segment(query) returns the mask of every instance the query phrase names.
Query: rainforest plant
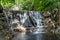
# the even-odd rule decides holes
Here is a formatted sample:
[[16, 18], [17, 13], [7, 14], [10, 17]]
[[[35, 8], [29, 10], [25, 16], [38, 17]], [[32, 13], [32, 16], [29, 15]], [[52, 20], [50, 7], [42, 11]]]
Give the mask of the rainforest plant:
[[[21, 8], [24, 10], [31, 10], [44, 11], [49, 11], [57, 7], [58, 7], [58, 1], [56, 0], [20, 0], [16, 1], [20, 7]], [[59, 3], [60, 3], [60, 2], [59, 1]]]
[[0, 4], [4, 7], [2, 8], [9, 8], [14, 4], [15, 0], [0, 0]]

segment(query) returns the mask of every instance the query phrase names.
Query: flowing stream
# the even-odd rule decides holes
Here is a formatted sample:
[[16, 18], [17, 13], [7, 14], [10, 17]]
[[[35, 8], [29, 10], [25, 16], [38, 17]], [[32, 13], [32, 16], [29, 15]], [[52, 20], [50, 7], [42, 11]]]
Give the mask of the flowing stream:
[[[40, 12], [37, 12], [37, 11], [29, 11], [29, 13], [26, 12], [25, 13], [23, 13], [23, 15], [20, 14], [19, 18], [20, 17], [20, 21], [23, 26], [25, 27], [25, 26], [30, 26], [30, 27], [35, 26], [36, 28], [35, 30], [37, 30], [34, 33], [39, 33], [43, 31], [43, 25], [42, 25], [42, 16], [41, 15]], [[28, 14], [28, 15], [27, 15]], [[32, 29], [33, 30], [33, 29]], [[32, 32], [33, 32], [33, 31]]]
[[[7, 15], [6, 13], [4, 14], [7, 21], [8, 21], [8, 17], [9, 17], [10, 17], [10, 22], [9, 27], [10, 25], [9, 29], [10, 27], [12, 31], [12, 34], [15, 36], [10, 39], [11, 40], [58, 40], [55, 34], [47, 33], [46, 34], [43, 30], [45, 29], [42, 27], [45, 27], [41, 24], [44, 24], [42, 22], [42, 18], [43, 18], [40, 12], [34, 11], [28, 11], [30, 12], [24, 11], [24, 12], [20, 13], [22, 12], [14, 12], [15, 14], [12, 14], [13, 12], [10, 12], [12, 13], [8, 16]], [[16, 24], [22, 25], [23, 27], [21, 28], [25, 28], [29, 27], [30, 28], [30, 32], [28, 32], [28, 33], [24, 31], [25, 32], [14, 32], [15, 27], [16, 29]], [[0, 40], [4, 40], [3, 37], [2, 39], [0, 35]], [[34, 27], [34, 31], [33, 28], [32, 27]], [[13, 15], [14, 15], [14, 16], [13, 17]], [[32, 32], [32, 30], [33, 30], [33, 31]]]
[[36, 31], [33, 33], [42, 33], [43, 29], [42, 21], [42, 17], [40, 13], [41, 12], [36, 12], [34, 11], [31, 15], [31, 17], [35, 20], [37, 24], [36, 27]]

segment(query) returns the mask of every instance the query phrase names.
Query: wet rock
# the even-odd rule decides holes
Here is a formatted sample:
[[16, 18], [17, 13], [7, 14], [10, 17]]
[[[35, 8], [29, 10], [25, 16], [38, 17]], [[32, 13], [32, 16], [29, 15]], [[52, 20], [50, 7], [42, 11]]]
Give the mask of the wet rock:
[[60, 16], [59, 16], [56, 23], [59, 25], [60, 25]]
[[59, 38], [59, 40], [60, 40], [60, 27], [59, 25], [58, 27], [55, 31], [56, 36]]
[[1, 4], [0, 7], [0, 13], [3, 13], [3, 8]]
[[21, 26], [18, 22], [17, 25], [15, 29], [13, 30], [15, 31], [19, 32], [17, 31], [21, 32], [25, 31], [25, 29], [22, 25]]
[[51, 13], [47, 11], [48, 12], [44, 12], [43, 15], [45, 18], [50, 17]]
[[15, 32], [22, 32], [22, 30], [20, 29], [14, 29]]
[[11, 25], [11, 29], [12, 31], [21, 32], [25, 31], [25, 28], [21, 25], [20, 24], [19, 20], [15, 19], [10, 23]]
[[30, 32], [30, 27], [27, 27], [26, 30], [26, 32]]

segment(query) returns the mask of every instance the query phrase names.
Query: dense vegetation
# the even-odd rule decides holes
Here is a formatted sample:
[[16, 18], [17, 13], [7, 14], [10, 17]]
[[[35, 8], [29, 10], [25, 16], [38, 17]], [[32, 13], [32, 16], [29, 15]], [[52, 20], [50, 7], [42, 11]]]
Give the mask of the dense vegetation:
[[59, 0], [35, 0], [37, 1], [33, 0], [18, 0], [18, 4], [22, 9], [27, 10], [34, 10], [43, 11], [47, 11], [51, 10], [55, 8], [58, 8], [59, 4], [60, 6], [60, 2], [57, 1]]
[[0, 4], [4, 7], [2, 8], [9, 8], [13, 5], [15, 1], [13, 0], [0, 0]]
[[49, 11], [55, 8], [58, 8], [60, 4], [60, 1], [58, 0], [35, 0], [37, 1], [33, 0], [0, 0], [0, 4], [5, 8], [9, 8], [10, 7], [14, 4], [17, 3], [15, 4], [19, 5], [20, 9], [28, 10], [32, 10], [45, 11]]

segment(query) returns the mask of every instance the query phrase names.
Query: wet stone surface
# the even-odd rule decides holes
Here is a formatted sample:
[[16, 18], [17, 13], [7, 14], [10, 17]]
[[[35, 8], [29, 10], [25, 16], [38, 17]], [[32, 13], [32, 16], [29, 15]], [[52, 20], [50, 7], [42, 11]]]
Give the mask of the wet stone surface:
[[16, 33], [12, 39], [10, 40], [58, 40], [58, 39], [55, 34], [43, 33], [36, 33], [38, 34], [30, 33], [25, 33], [21, 32], [23, 33]]

